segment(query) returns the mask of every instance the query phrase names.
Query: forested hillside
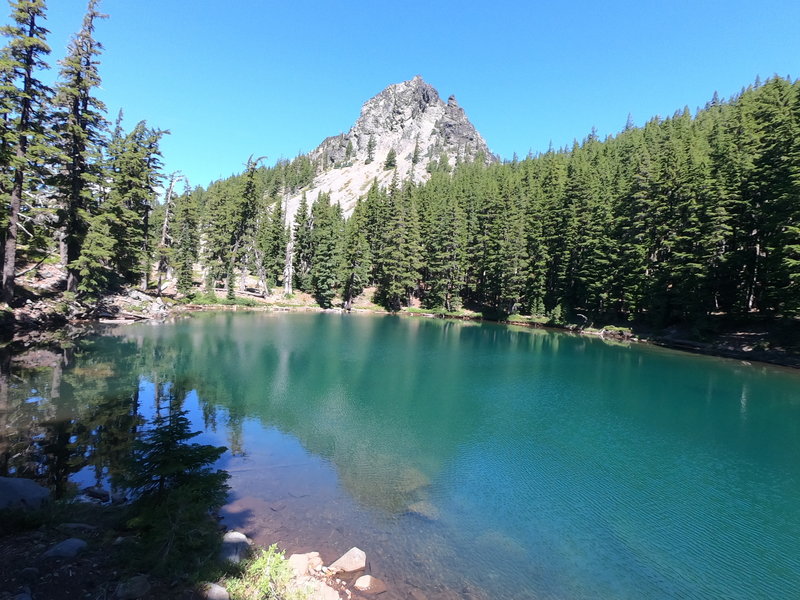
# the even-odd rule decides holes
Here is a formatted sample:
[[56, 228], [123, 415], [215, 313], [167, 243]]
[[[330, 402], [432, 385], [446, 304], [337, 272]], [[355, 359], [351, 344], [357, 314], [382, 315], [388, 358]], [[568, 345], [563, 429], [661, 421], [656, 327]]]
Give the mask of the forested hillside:
[[[231, 296], [246, 286], [266, 292], [275, 287], [312, 292], [322, 306], [348, 305], [367, 288], [375, 287], [375, 300], [393, 311], [418, 300], [425, 307], [454, 310], [462, 306], [498, 312], [546, 315], [556, 322], [582, 315], [594, 321], [640, 320], [657, 325], [699, 321], [712, 313], [797, 315], [800, 304], [800, 83], [779, 77], [756, 83], [727, 101], [715, 97], [693, 116], [687, 108], [601, 141], [593, 134], [574, 146], [504, 163], [433, 161], [426, 167], [431, 179], [422, 184], [399, 178], [394, 156], [367, 156], [395, 174], [388, 187], [373, 185], [348, 216], [324, 194], [302, 196], [326, 166], [306, 156], [268, 166], [251, 156], [242, 174], [193, 190], [179, 173], [163, 174], [158, 141], [167, 133], [142, 122], [125, 131], [121, 114], [110, 128], [105, 108], [97, 97], [101, 45], [93, 38], [98, 2], [91, 0], [81, 31], [73, 39], [52, 89], [43, 83], [47, 54], [44, 0], [15, 0], [0, 61], [0, 194], [4, 201], [3, 294], [9, 305], [19, 301], [14, 278], [30, 263], [59, 262], [66, 268], [65, 291], [91, 299], [124, 285], [157, 286], [175, 282], [179, 298], [223, 285]], [[302, 195], [299, 211], [287, 219], [286, 198]]]
[[[725, 103], [715, 97], [693, 117], [687, 108], [666, 119], [655, 117], [643, 127], [628, 126], [618, 136], [600, 141], [594, 134], [572, 147], [488, 167], [479, 162], [438, 170], [424, 186], [396, 180], [387, 190], [373, 186], [346, 222], [324, 195], [304, 203], [293, 224], [293, 287], [315, 293], [324, 306], [338, 293], [346, 303], [366, 286], [376, 284], [378, 301], [395, 310], [418, 296], [424, 306], [452, 309], [464, 304], [563, 317], [579, 311], [598, 319], [643, 318], [655, 324], [695, 320], [713, 312], [795, 314], [800, 308], [800, 100], [797, 83], [777, 77], [752, 85]], [[279, 228], [264, 225], [280, 219], [281, 169], [260, 169], [255, 173], [212, 184], [208, 191], [197, 190], [199, 232], [220, 230], [219, 215], [248, 222], [260, 241], [232, 261], [256, 273], [260, 267], [276, 283], [283, 275], [285, 254]], [[246, 209], [248, 180], [260, 176], [257, 197], [273, 200], [273, 211]], [[227, 258], [210, 246], [198, 258], [222, 279]], [[221, 249], [237, 247], [232, 237]]]

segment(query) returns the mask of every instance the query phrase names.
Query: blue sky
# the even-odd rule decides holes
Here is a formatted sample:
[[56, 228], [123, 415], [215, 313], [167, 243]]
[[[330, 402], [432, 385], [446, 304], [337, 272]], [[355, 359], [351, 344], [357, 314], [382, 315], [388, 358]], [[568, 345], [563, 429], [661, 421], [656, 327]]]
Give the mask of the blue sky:
[[[162, 143], [166, 171], [182, 170], [196, 186], [241, 171], [248, 155], [267, 155], [269, 163], [313, 149], [323, 138], [348, 130], [359, 114], [361, 104], [387, 86], [420, 74], [446, 98], [453, 93], [493, 151], [505, 158], [565, 145], [584, 137], [594, 125], [601, 137], [621, 130], [630, 112], [638, 126], [655, 115], [667, 116], [687, 105], [693, 110], [710, 99], [714, 91], [727, 98], [760, 76], [800, 76], [800, 3], [795, 0], [666, 1], [480, 2], [441, 0], [437, 2], [202, 0], [104, 0], [100, 8], [111, 17], [97, 25], [96, 36], [105, 46], [100, 69], [103, 83], [99, 96], [107, 103], [111, 119], [124, 107], [128, 128], [141, 119], [172, 132]], [[85, 0], [49, 0], [51, 64], [63, 56], [70, 35], [79, 29], [86, 4]]]

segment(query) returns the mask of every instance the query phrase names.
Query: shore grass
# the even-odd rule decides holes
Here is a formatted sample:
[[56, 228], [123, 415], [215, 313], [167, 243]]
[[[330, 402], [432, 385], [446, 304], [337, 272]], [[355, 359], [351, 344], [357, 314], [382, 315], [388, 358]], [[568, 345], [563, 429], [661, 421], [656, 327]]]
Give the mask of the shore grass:
[[290, 584], [293, 578], [293, 572], [283, 552], [274, 544], [267, 548], [259, 548], [250, 559], [244, 562], [240, 572], [225, 578], [224, 585], [232, 600], [306, 600], [306, 594], [292, 588]]

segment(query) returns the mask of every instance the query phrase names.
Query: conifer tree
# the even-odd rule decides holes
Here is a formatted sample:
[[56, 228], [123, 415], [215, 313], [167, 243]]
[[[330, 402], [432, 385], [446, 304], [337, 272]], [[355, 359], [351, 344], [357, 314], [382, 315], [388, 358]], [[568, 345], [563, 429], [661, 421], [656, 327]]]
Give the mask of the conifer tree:
[[369, 164], [373, 162], [374, 158], [374, 154], [376, 143], [373, 135], [370, 135], [367, 145], [367, 159], [365, 160], [365, 164]]
[[199, 196], [203, 193], [199, 188], [190, 193], [186, 192], [175, 200], [174, 238], [173, 242], [174, 246], [177, 283], [177, 289], [179, 293], [186, 295], [192, 290], [194, 275], [194, 264], [198, 257], [198, 236], [197, 232], [199, 219]]
[[[48, 123], [47, 105], [50, 91], [37, 77], [38, 71], [47, 68], [43, 58], [51, 51], [46, 42], [47, 30], [41, 24], [45, 17], [45, 0], [16, 0], [11, 2], [13, 24], [2, 27], [2, 34], [9, 40], [0, 57], [0, 78], [2, 97], [0, 108], [2, 112], [2, 138], [0, 142], [0, 165], [3, 177], [8, 173], [10, 177], [9, 209], [5, 235], [4, 257], [2, 277], [2, 292], [4, 301], [11, 303], [14, 299], [14, 283], [16, 266], [19, 217], [25, 187], [34, 188], [41, 177], [39, 168], [46, 153], [46, 136], [45, 129]], [[7, 184], [3, 181], [1, 191]]]
[[392, 147], [387, 154], [384, 164], [384, 170], [389, 170], [393, 169], [397, 166], [396, 159], [396, 152]]
[[305, 292], [311, 291], [310, 273], [313, 253], [312, 230], [311, 218], [305, 193], [301, 198], [294, 220], [293, 231], [293, 239], [292, 268], [294, 279], [294, 287]]
[[330, 308], [336, 293], [340, 268], [339, 240], [336, 234], [340, 225], [337, 221], [337, 213], [330, 203], [330, 195], [321, 192], [312, 206], [312, 220], [313, 224], [312, 235], [313, 254], [310, 273], [312, 290], [321, 307]]
[[345, 234], [343, 254], [343, 266], [341, 280], [343, 282], [342, 289], [343, 305], [345, 309], [349, 310], [353, 299], [360, 295], [368, 283], [371, 269], [371, 257], [369, 243], [367, 243], [364, 210], [364, 204], [358, 201], [352, 214], [345, 224]]
[[96, 19], [106, 17], [97, 10], [98, 0], [90, 0], [81, 31], [70, 41], [67, 57], [60, 62], [61, 68], [58, 81], [55, 88], [55, 122], [54, 129], [58, 137], [58, 148], [60, 152], [54, 183], [62, 204], [62, 226], [61, 253], [68, 270], [67, 287], [69, 291], [77, 291], [79, 276], [77, 263], [88, 228], [89, 218], [97, 205], [94, 191], [100, 186], [100, 151], [106, 126], [104, 104], [93, 95], [93, 90], [101, 84], [97, 67], [102, 45], [93, 38]]

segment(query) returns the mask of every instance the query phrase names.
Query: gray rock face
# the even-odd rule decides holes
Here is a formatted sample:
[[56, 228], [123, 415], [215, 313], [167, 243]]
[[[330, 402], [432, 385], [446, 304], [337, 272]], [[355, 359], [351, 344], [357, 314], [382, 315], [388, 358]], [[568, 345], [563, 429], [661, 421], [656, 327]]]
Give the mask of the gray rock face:
[[[437, 164], [444, 159], [450, 168], [459, 161], [468, 162], [480, 159], [488, 163], [496, 160], [483, 139], [452, 95], [445, 103], [434, 88], [417, 75], [411, 80], [389, 86], [364, 104], [359, 118], [349, 131], [326, 139], [308, 155], [318, 172], [313, 183], [307, 190], [296, 190], [287, 200], [287, 214], [290, 220], [296, 211], [302, 192], [306, 191], [310, 203], [320, 191], [330, 192], [332, 202], [341, 204], [346, 216], [351, 212], [356, 200], [365, 194], [374, 179], [383, 186], [388, 185], [394, 175], [394, 169], [383, 168], [387, 156], [392, 149], [396, 154], [396, 168], [398, 180], [403, 181], [409, 178], [419, 182], [429, 179], [428, 165], [433, 162]], [[371, 145], [373, 161], [369, 161]]]
[[49, 497], [50, 493], [48, 489], [29, 479], [20, 478], [0, 477], [0, 509], [9, 508], [39, 508]]
[[[457, 158], [466, 161], [474, 160], [481, 153], [487, 161], [494, 160], [488, 147], [453, 96], [445, 103], [434, 88], [418, 75], [410, 80], [389, 86], [364, 104], [359, 118], [348, 133], [327, 138], [317, 149], [310, 153], [311, 160], [321, 160], [323, 169], [329, 169], [349, 162], [365, 162], [368, 158], [368, 146], [371, 137], [375, 144], [374, 161], [382, 164], [389, 149], [394, 148], [398, 156], [398, 164], [411, 160], [416, 145], [419, 152], [420, 165], [423, 170], [431, 159], [438, 159], [443, 151], [448, 157], [452, 166]], [[352, 148], [348, 157], [348, 145]]]
[[57, 544], [44, 553], [44, 558], [72, 558], [76, 556], [86, 548], [87, 544], [84, 540], [77, 538], [70, 538]]
[[121, 582], [117, 587], [115, 591], [116, 597], [122, 600], [134, 600], [143, 596], [150, 590], [150, 584], [147, 575], [137, 575], [124, 582]]

